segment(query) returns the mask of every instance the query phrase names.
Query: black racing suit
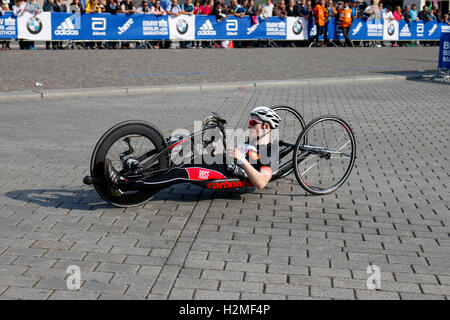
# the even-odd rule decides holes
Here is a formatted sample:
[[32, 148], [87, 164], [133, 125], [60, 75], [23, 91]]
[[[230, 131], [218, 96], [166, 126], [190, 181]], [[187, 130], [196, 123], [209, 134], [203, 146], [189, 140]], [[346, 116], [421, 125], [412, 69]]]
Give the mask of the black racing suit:
[[[133, 189], [137, 189], [156, 188], [160, 189], [165, 188], [177, 183], [193, 181], [224, 179], [233, 178], [248, 179], [246, 172], [240, 165], [235, 163], [227, 164], [214, 163], [212, 164], [200, 163], [202, 164], [185, 164], [170, 170], [163, 175], [139, 180], [135, 181], [130, 187]], [[255, 169], [259, 171], [263, 167], [271, 168], [271, 144], [265, 145], [256, 145], [256, 153], [253, 149], [246, 152], [245, 158], [250, 162]], [[215, 156], [218, 157], [223, 157], [223, 153]]]

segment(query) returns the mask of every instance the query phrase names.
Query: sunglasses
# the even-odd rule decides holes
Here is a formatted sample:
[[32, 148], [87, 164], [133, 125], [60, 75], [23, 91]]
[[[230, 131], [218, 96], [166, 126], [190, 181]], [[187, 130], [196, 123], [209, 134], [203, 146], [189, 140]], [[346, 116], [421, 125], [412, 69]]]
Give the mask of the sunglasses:
[[257, 124], [261, 124], [264, 122], [260, 122], [256, 120], [249, 120], [249, 127], [253, 127], [257, 125]]

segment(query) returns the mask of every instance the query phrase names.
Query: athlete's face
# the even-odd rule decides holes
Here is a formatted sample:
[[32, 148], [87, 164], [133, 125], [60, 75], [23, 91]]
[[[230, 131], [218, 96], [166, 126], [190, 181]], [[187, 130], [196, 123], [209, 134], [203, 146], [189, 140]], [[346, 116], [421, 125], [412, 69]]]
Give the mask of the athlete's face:
[[259, 117], [254, 115], [251, 115], [249, 122], [248, 129], [249, 127], [249, 135], [250, 139], [255, 139], [264, 135], [267, 129], [267, 128], [264, 127], [270, 126], [267, 123], [263, 125], [263, 123]]

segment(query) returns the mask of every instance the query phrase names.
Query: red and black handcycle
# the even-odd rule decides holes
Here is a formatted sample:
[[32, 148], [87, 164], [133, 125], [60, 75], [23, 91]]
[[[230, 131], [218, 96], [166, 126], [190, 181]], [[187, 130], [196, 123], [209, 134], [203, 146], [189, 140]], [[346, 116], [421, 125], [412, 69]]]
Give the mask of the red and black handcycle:
[[[144, 121], [126, 121], [118, 124], [108, 130], [97, 143], [92, 154], [90, 166], [90, 176], [85, 176], [83, 183], [94, 186], [100, 197], [114, 206], [125, 207], [138, 206], [148, 201], [160, 190], [176, 183], [190, 183], [210, 189], [219, 189], [249, 187], [253, 184], [247, 179], [230, 175], [221, 175], [216, 172], [205, 172], [209, 167], [190, 166], [187, 178], [165, 179], [174, 169], [184, 168], [185, 163], [177, 160], [186, 155], [181, 154], [185, 148], [176, 147], [189, 141], [191, 154], [187, 158], [191, 162], [199, 151], [212, 144], [221, 143], [226, 151], [226, 121], [215, 113], [203, 121], [201, 130], [182, 136], [177, 135], [166, 137], [156, 126]], [[306, 124], [300, 113], [290, 106], [275, 106], [271, 108], [281, 117], [278, 135], [278, 167], [273, 172], [271, 181], [286, 178], [293, 173], [299, 185], [310, 194], [323, 195], [333, 192], [345, 183], [351, 172], [356, 159], [356, 142], [350, 126], [343, 120], [334, 116], [321, 116]], [[133, 181], [146, 181], [147, 188], [129, 188], [119, 194], [113, 190], [107, 175], [106, 162], [110, 162], [121, 176]]]

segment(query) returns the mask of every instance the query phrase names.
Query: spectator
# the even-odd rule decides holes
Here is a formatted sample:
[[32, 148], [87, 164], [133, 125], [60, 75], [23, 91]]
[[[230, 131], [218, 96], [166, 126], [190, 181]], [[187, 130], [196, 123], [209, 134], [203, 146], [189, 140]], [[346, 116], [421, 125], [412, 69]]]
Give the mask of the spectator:
[[246, 14], [243, 12], [241, 12], [241, 6], [239, 5], [237, 0], [232, 0], [231, 3], [230, 7], [228, 11], [228, 14], [234, 16], [241, 18]]
[[432, 20], [437, 22], [438, 23], [442, 22], [441, 21], [440, 10], [435, 6], [433, 6], [431, 11], [430, 14], [432, 18]]
[[295, 1], [293, 0], [289, 0], [289, 3], [287, 9], [286, 7], [287, 15], [287, 16], [292, 17], [296, 16], [296, 14]]
[[[317, 4], [316, 5], [313, 10], [314, 20], [316, 28], [315, 42], [315, 46], [319, 46], [319, 37], [325, 33], [325, 26], [327, 18], [327, 11], [325, 8], [325, 0], [318, 0]], [[323, 47], [326, 44], [322, 44]]]
[[247, 15], [247, 10], [248, 0], [242, 0], [240, 6], [241, 4], [241, 8], [237, 11], [240, 13], [244, 13], [244, 15]]
[[353, 19], [352, 11], [349, 7], [348, 5], [348, 1], [345, 1], [344, 4], [343, 9], [341, 13], [340, 20], [340, 25], [342, 29], [343, 35], [345, 39], [345, 43], [344, 46], [346, 47], [348, 46], [353, 47], [353, 45], [349, 38], [349, 34]]
[[333, 0], [328, 0], [326, 4], [326, 11], [327, 13], [324, 34], [324, 41], [325, 45], [330, 46], [331, 44], [328, 38], [328, 26], [330, 21], [337, 15], [337, 11], [335, 7], [333, 5]]
[[139, 14], [151, 14], [151, 9], [149, 9], [148, 1], [144, 0], [140, 3], [142, 4], [136, 9], [136, 13]]
[[392, 13], [390, 5], [389, 7], [388, 5], [385, 9], [385, 10], [382, 15], [382, 19], [385, 20], [390, 20], [390, 21], [394, 20], [394, 15]]
[[448, 14], [444, 14], [442, 18], [442, 23], [447, 24], [445, 25], [450, 25], [449, 16]]
[[13, 15], [18, 17], [23, 16], [26, 10], [26, 2], [22, 0], [17, 0], [16, 4], [14, 5], [12, 11], [13, 11]]
[[358, 8], [359, 14], [358, 18], [362, 19], [363, 17], [363, 13], [368, 6], [363, 0], [358, 0]]
[[[160, 0], [156, 0], [154, 4], [155, 5], [151, 7], [151, 14], [158, 16], [161, 16], [166, 15], [166, 11], [162, 8]], [[150, 43], [152, 49], [159, 49], [161, 46], [161, 41], [154, 41]]]
[[210, 15], [215, 15], [218, 22], [220, 22], [225, 19], [226, 19], [226, 16], [224, 8], [221, 2], [219, 1], [217, 1]]
[[411, 9], [410, 11], [409, 9], [409, 13], [411, 21], [417, 21], [419, 20], [418, 15], [417, 8], [416, 4], [412, 4]]
[[[134, 5], [131, 1], [132, 0], [123, 0], [120, 5], [120, 9], [121, 13], [129, 14], [133, 14], [136, 13], [136, 9]], [[130, 42], [121, 42], [121, 49], [126, 48], [130, 49]]]
[[287, 16], [286, 5], [285, 7], [285, 2], [284, 0], [280, 0], [279, 4], [278, 5], [274, 7], [273, 12], [273, 16], [276, 16], [280, 18], [284, 18]]
[[172, 5], [172, 4], [171, 0], [161, 0], [161, 8], [166, 11], [168, 8], [168, 7]]
[[194, 14], [194, 5], [192, 4], [192, 0], [186, 0], [186, 3], [185, 3], [180, 6], [182, 11], [181, 14], [192, 15]]
[[[201, 3], [200, 0], [195, 0], [194, 5], [194, 15], [199, 15], [201, 10], [200, 7], [201, 7]], [[194, 41], [193, 43], [193, 47], [196, 48], [200, 48], [201, 41]]]
[[118, 0], [108, 0], [108, 2], [105, 9], [106, 12], [112, 14], [116, 14], [121, 12], [120, 9], [120, 5], [118, 4]]
[[200, 8], [201, 6], [201, 1], [199, 0], [195, 0], [194, 3], [194, 15], [199, 15], [201, 10]]
[[105, 13], [106, 11], [106, 0], [99, 0], [98, 3], [99, 10], [98, 13]]
[[369, 22], [373, 21], [373, 20], [377, 21], [381, 19], [381, 11], [378, 5], [378, 0], [374, 0], [372, 5], [367, 7], [364, 12], [364, 13], [368, 18]]
[[132, 0], [125, 0], [123, 1], [122, 1], [120, 6], [121, 8], [121, 13], [130, 14], [136, 13], [136, 10], [134, 4], [130, 1]]
[[409, 24], [411, 21], [410, 10], [410, 6], [408, 5], [406, 5], [403, 12], [403, 16], [405, 21]]
[[246, 15], [253, 17], [257, 16], [256, 15], [255, 1], [253, 0], [249, 0], [246, 6]]
[[56, 0], [56, 2], [54, 4], [54, 10], [52, 11], [57, 12], [67, 12], [67, 6], [61, 1], [63, 0]]
[[158, 15], [166, 15], [166, 11], [162, 8], [160, 0], [156, 0], [155, 3], [155, 4], [151, 9], [151, 14]]
[[353, 19], [357, 19], [359, 16], [359, 11], [358, 0], [352, 0], [351, 2], [352, 18]]
[[[53, 12], [54, 10], [54, 4], [55, 6], [54, 0], [45, 0], [43, 6], [43, 11], [46, 12]], [[49, 50], [50, 50], [51, 46], [54, 49], [56, 49], [57, 44], [56, 42], [46, 41], [46, 49]]]
[[98, 3], [96, 0], [88, 0], [86, 4], [86, 7], [85, 12], [88, 13], [97, 13], [99, 12], [99, 8]]
[[421, 20], [425, 22], [431, 21], [432, 18], [429, 12], [428, 13], [428, 8], [427, 6], [423, 6], [423, 10], [419, 12], [418, 16], [419, 20]]
[[298, 10], [297, 15], [304, 18], [308, 20], [311, 13], [308, 7], [306, 0], [302, 0], [301, 4], [297, 6]]
[[178, 4], [178, 0], [172, 0], [172, 3], [167, 7], [166, 12], [168, 15], [179, 16], [181, 13], [182, 15], [182, 10], [180, 6]]
[[[272, 17], [274, 5], [272, 4], [271, 0], [267, 0], [263, 6], [262, 4], [262, 7], [264, 10], [267, 17]], [[303, 0], [305, 1], [307, 0]]]
[[[35, 1], [37, 0], [29, 0], [29, 2], [27, 2], [25, 8], [25, 12], [26, 12], [33, 15], [37, 15], [41, 13], [42, 12], [42, 8], [40, 4]], [[33, 50], [37, 49], [35, 47], [34, 41], [27, 41], [28, 49]]]
[[214, 0], [206, 0], [204, 4], [200, 8], [200, 14], [205, 15], [210, 15], [214, 7]]
[[[189, 15], [193, 15], [194, 13], [194, 5], [192, 4], [192, 0], [187, 0], [186, 3], [182, 4], [181, 7], [181, 14]], [[193, 42], [187, 41], [181, 41], [180, 43], [180, 47], [183, 48], [192, 48], [192, 46]]]
[[404, 17], [402, 13], [401, 8], [400, 6], [396, 6], [394, 10], [394, 11], [393, 15], [395, 20], [397, 21], [404, 20]]
[[[82, 8], [80, 0], [73, 0], [69, 7], [69, 12], [73, 13], [73, 14], [77, 13], [78, 14], [84, 13], [84, 9]], [[82, 44], [82, 42], [76, 41], [74, 41], [73, 44], [77, 49], [82, 49], [84, 48]]]
[[[63, 0], [56, 0], [56, 2], [53, 2], [53, 12], [63, 12], [63, 13], [67, 12], [67, 8], [65, 4], [61, 1]], [[63, 42], [61, 41], [55, 41], [52, 43], [53, 49], [63, 49], [63, 45], [62, 47]]]
[[[7, 5], [1, 0], [0, 1], [0, 16], [1, 16], [5, 13], [3, 12], [7, 12], [11, 11]], [[2, 43], [1, 50], [10, 50], [10, 40], [3, 40], [1, 41]]]

